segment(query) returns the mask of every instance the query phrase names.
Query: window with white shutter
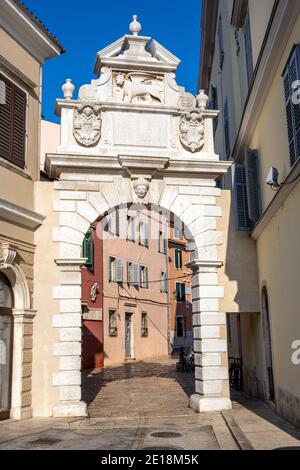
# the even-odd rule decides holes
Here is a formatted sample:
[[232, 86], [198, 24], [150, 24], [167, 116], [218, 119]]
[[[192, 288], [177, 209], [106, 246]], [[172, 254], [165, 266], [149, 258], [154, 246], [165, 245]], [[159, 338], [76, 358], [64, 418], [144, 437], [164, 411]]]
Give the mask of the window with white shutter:
[[26, 93], [0, 73], [1, 100], [0, 101], [0, 157], [1, 157], [9, 161], [22, 168], [25, 168], [25, 142], [26, 120]]
[[109, 257], [108, 259], [109, 267], [109, 281], [112, 282], [118, 282], [118, 283], [123, 281], [123, 276], [122, 259], [120, 258]]
[[291, 167], [300, 157], [300, 107], [299, 103], [293, 103], [293, 90], [292, 86], [295, 81], [300, 80], [300, 46], [296, 44], [291, 54], [283, 73], [284, 90], [287, 124], [289, 147], [290, 163]]

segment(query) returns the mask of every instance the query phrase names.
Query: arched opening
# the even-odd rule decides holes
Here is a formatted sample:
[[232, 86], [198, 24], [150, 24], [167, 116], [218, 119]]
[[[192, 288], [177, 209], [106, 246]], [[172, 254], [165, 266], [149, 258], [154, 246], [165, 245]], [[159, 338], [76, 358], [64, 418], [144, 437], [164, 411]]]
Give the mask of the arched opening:
[[4, 274], [0, 272], [0, 420], [9, 418], [11, 405], [11, 389], [12, 367], [13, 325], [13, 320], [12, 311], [14, 302], [12, 289], [9, 280]]
[[262, 293], [262, 303], [263, 325], [264, 340], [265, 350], [266, 368], [267, 378], [267, 385], [268, 389], [267, 392], [268, 396], [268, 400], [275, 401], [275, 390], [273, 368], [272, 350], [271, 335], [270, 317], [269, 304], [269, 300], [267, 288], [263, 286]]
[[[174, 381], [186, 398], [182, 406], [187, 407], [189, 396], [194, 393], [194, 371], [192, 367], [184, 371], [176, 366], [180, 359], [180, 351], [187, 355], [193, 348], [192, 271], [186, 265], [191, 261], [190, 252], [194, 248], [192, 236], [178, 217], [158, 206], [138, 204], [126, 204], [115, 207], [91, 224], [84, 238], [81, 254], [86, 261], [82, 269], [82, 309], [83, 315], [82, 336], [83, 399], [90, 404], [96, 400], [101, 400], [101, 388], [109, 386], [108, 382], [125, 380], [124, 375], [145, 383], [140, 395], [145, 398], [145, 391], [152, 388], [152, 381], [162, 376], [164, 381]], [[95, 380], [92, 384], [91, 370]]]

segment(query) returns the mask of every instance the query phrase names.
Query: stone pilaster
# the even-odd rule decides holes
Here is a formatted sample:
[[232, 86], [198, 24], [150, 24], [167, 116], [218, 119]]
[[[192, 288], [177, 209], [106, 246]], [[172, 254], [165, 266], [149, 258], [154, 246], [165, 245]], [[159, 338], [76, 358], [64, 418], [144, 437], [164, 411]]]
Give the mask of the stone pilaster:
[[226, 321], [226, 315], [219, 312], [219, 301], [224, 295], [223, 288], [218, 286], [217, 269], [223, 263], [215, 261], [206, 261], [194, 260], [188, 265], [193, 271], [192, 287], [193, 307], [193, 326], [195, 361], [195, 394], [190, 397], [190, 407], [199, 412], [210, 411], [217, 411], [231, 408], [231, 402], [229, 396], [228, 377], [227, 354]]
[[11, 401], [12, 405], [11, 410], [10, 417], [14, 419], [21, 419], [30, 418], [32, 415], [32, 401], [31, 397], [32, 381], [32, 363], [33, 321], [36, 314], [36, 311], [29, 309], [23, 310], [13, 309], [13, 356], [12, 379], [12, 392]]
[[53, 374], [53, 385], [59, 388], [60, 402], [53, 409], [53, 417], [80, 416], [86, 416], [87, 412], [87, 406], [81, 399], [81, 277], [80, 266], [84, 263], [84, 259], [79, 259], [64, 259], [56, 260], [56, 262], [61, 268], [61, 281], [60, 286], [54, 288], [54, 298], [59, 300], [60, 308], [59, 314], [56, 314], [53, 319], [53, 326], [59, 330], [59, 342], [54, 345], [54, 356], [59, 357], [59, 370]]

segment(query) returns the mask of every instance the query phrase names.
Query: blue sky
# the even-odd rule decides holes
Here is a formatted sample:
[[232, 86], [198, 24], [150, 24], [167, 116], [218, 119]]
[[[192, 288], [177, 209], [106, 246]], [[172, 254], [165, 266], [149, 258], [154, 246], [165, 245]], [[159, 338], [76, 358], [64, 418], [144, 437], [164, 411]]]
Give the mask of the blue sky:
[[117, 39], [128, 33], [128, 27], [133, 14], [137, 14], [142, 25], [142, 34], [153, 37], [183, 61], [179, 67], [177, 75], [178, 84], [186, 87], [187, 91], [196, 94], [199, 61], [200, 43], [201, 0], [112, 0], [108, 1], [98, 0], [77, 1], [71, 0], [53, 0], [49, 1], [33, 0], [23, 0], [26, 5], [48, 28], [59, 40], [68, 51], [61, 56], [46, 62], [43, 68], [43, 114], [46, 120], [58, 121], [54, 113], [55, 98], [62, 97], [61, 87], [66, 78], [71, 78], [76, 87], [75, 98], [80, 86], [94, 78], [93, 68], [97, 52]]

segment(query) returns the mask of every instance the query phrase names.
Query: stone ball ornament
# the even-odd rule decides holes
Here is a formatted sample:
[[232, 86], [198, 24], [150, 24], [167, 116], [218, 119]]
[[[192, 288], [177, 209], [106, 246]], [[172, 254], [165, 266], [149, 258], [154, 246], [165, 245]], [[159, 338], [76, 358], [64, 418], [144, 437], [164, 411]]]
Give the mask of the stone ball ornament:
[[138, 17], [137, 15], [133, 15], [133, 21], [131, 22], [129, 26], [129, 31], [135, 36], [139, 36], [137, 35], [141, 32], [142, 28], [141, 24], [137, 21]]
[[133, 184], [133, 189], [135, 193], [138, 197], [140, 199], [144, 199], [146, 196], [148, 192], [150, 187], [150, 183], [145, 179], [143, 178], [139, 178], [139, 179], [134, 181]]

